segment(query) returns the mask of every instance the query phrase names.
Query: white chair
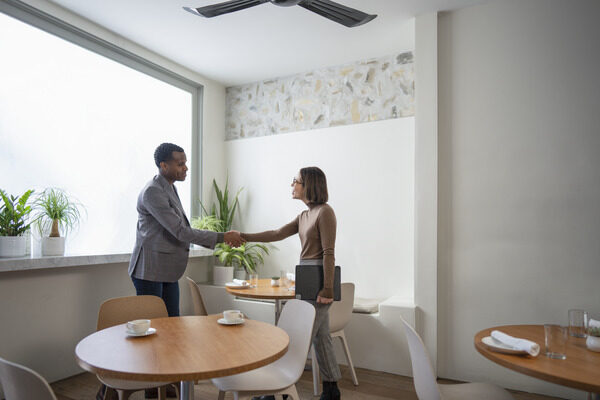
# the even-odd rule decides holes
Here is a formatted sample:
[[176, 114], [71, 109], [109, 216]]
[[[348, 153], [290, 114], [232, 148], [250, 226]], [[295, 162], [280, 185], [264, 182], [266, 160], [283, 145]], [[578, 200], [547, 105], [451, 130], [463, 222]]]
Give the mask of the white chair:
[[[333, 302], [329, 310], [330, 328], [330, 334], [333, 339], [337, 337], [341, 340], [345, 356], [351, 373], [353, 383], [356, 387], [359, 384], [357, 378], [345, 336], [344, 329], [350, 320], [352, 316], [354, 302], [355, 286], [353, 283], [341, 283], [341, 301]], [[315, 348], [311, 344], [311, 356], [313, 376], [313, 390], [315, 396], [319, 395], [319, 369], [317, 361]]]
[[10, 362], [4, 359], [0, 358], [0, 385], [3, 389], [5, 398], [9, 400], [57, 400], [51, 388], [45, 379], [36, 372], [28, 368], [15, 363]]
[[200, 289], [195, 281], [189, 277], [185, 276], [187, 281], [190, 289], [194, 311], [194, 315], [201, 316], [207, 316], [208, 314], [201, 295]]
[[[112, 298], [102, 303], [99, 310], [97, 324], [97, 331], [136, 319], [150, 319], [155, 318], [168, 317], [168, 313], [163, 300], [156, 296], [145, 295], [143, 296], [131, 296]], [[97, 378], [108, 387], [117, 391], [120, 400], [127, 400], [132, 393], [140, 390], [158, 388], [159, 400], [166, 399], [166, 386], [170, 382], [144, 382], [118, 379], [105, 377], [97, 374]]]
[[492, 384], [484, 383], [444, 384], [437, 384], [436, 377], [425, 346], [418, 334], [403, 318], [402, 320], [404, 325], [411, 358], [414, 384], [417, 396], [421, 400], [468, 400], [472, 399], [501, 400], [515, 400], [506, 390]]
[[286, 332], [290, 339], [288, 350], [283, 357], [268, 365], [251, 371], [221, 378], [212, 379], [213, 384], [219, 389], [219, 400], [224, 400], [226, 392], [233, 392], [234, 400], [250, 399], [254, 396], [265, 395], [288, 395], [293, 400], [300, 400], [295, 384], [302, 374], [309, 349], [311, 336], [315, 315], [315, 308], [310, 304], [300, 300], [290, 300], [285, 305], [277, 325]]

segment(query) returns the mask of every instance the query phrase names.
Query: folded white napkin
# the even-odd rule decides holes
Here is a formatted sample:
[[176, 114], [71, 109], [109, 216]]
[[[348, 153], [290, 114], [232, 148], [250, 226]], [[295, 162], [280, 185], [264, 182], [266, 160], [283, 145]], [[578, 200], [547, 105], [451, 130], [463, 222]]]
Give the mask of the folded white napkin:
[[290, 272], [289, 271], [286, 275], [286, 276], [288, 280], [296, 282], [295, 281], [295, 274]]
[[236, 285], [245, 286], [250, 284], [247, 281], [238, 279], [233, 279], [233, 283], [238, 284]]
[[506, 345], [511, 347], [516, 350], [524, 351], [535, 357], [539, 354], [540, 350], [540, 346], [536, 343], [525, 339], [512, 337], [500, 331], [495, 330], [491, 332], [491, 337], [500, 342]]
[[591, 327], [600, 328], [600, 321], [592, 319], [589, 319], [588, 323], [588, 327], [593, 328]]

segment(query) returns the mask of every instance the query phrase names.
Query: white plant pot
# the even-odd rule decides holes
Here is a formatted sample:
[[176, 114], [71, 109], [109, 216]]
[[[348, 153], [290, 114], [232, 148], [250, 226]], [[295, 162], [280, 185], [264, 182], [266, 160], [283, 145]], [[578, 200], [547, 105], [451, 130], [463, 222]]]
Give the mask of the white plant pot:
[[64, 255], [65, 251], [65, 237], [43, 237], [41, 242], [42, 252], [42, 256], [60, 256]]
[[0, 257], [24, 257], [27, 253], [27, 245], [28, 241], [27, 236], [0, 236]]
[[226, 282], [231, 282], [233, 279], [233, 267], [218, 266], [214, 266], [213, 273], [213, 284], [215, 285], [224, 286]]
[[587, 348], [592, 351], [599, 352], [600, 352], [600, 337], [597, 337], [588, 335], [586, 341]]
[[241, 268], [237, 268], [234, 272], [235, 279], [246, 280], [248, 279], [245, 269]]

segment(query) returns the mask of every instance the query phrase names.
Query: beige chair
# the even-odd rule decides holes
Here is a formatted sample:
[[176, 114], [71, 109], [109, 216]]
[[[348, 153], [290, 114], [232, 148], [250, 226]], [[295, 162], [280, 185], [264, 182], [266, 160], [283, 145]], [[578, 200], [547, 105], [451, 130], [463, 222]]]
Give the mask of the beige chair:
[[411, 358], [413, 373], [413, 378], [417, 397], [421, 400], [468, 400], [472, 399], [501, 400], [515, 400], [507, 391], [493, 384], [481, 383], [447, 384], [437, 384], [437, 379], [432, 366], [425, 346], [418, 334], [404, 319], [401, 320], [404, 325]]
[[288, 395], [293, 400], [300, 400], [295, 384], [300, 379], [307, 358], [315, 315], [315, 308], [310, 304], [300, 300], [290, 300], [284, 306], [277, 325], [288, 334], [290, 341], [287, 352], [283, 357], [268, 365], [251, 371], [225, 377], [212, 379], [213, 384], [219, 389], [219, 400], [223, 400], [227, 391], [233, 392], [234, 400], [243, 400], [262, 395]]
[[51, 388], [45, 379], [36, 372], [28, 368], [18, 364], [10, 362], [4, 359], [0, 358], [0, 385], [3, 389], [4, 395], [8, 400], [57, 400]]
[[200, 316], [204, 316], [208, 315], [202, 297], [199, 287], [194, 280], [189, 277], [186, 277], [190, 290], [193, 304], [194, 308], [194, 315]]
[[[330, 334], [332, 339], [338, 337], [341, 341], [345, 355], [351, 374], [353, 383], [357, 386], [359, 384], [357, 378], [345, 336], [344, 329], [350, 320], [352, 315], [354, 302], [355, 286], [353, 283], [341, 283], [341, 301], [333, 303], [329, 310], [330, 326]], [[315, 347], [311, 345], [311, 354], [313, 377], [313, 387], [314, 395], [319, 395], [319, 369], [316, 357]]]
[[[146, 295], [142, 296], [130, 296], [108, 299], [100, 307], [97, 323], [97, 330], [101, 330], [136, 319], [147, 319], [168, 317], [168, 313], [163, 300], [155, 296]], [[120, 400], [128, 399], [130, 395], [136, 391], [160, 387], [159, 392], [159, 399], [166, 399], [166, 386], [170, 382], [145, 382], [124, 380], [105, 377], [97, 375], [98, 379], [108, 387], [117, 391]]]

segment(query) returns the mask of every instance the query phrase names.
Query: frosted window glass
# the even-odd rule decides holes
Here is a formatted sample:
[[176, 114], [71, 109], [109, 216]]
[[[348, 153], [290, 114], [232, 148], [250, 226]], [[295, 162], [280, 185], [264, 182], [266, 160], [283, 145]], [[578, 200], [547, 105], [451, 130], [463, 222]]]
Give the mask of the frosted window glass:
[[[30, 187], [39, 192], [47, 187], [62, 187], [85, 205], [87, 216], [78, 230], [67, 237], [67, 254], [101, 254], [132, 251], [137, 218], [136, 203], [140, 189], [157, 173], [153, 158], [154, 149], [162, 142], [176, 143], [185, 149], [189, 167], [191, 163], [192, 113], [192, 94], [7, 16], [0, 14], [0, 151], [0, 188], [12, 194], [20, 194]], [[191, 172], [188, 179], [176, 184], [184, 207], [189, 216]]]

